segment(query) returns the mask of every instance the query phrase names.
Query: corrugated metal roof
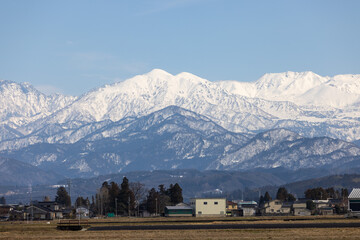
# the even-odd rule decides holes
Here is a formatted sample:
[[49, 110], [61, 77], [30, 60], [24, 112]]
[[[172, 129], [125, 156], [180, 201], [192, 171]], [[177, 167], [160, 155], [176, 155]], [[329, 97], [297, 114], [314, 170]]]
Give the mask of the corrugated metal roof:
[[348, 197], [350, 199], [360, 199], [360, 188], [354, 188], [351, 192]]
[[167, 209], [172, 210], [178, 210], [183, 209], [190, 210], [191, 209], [192, 211], [192, 208], [187, 206], [166, 206]]

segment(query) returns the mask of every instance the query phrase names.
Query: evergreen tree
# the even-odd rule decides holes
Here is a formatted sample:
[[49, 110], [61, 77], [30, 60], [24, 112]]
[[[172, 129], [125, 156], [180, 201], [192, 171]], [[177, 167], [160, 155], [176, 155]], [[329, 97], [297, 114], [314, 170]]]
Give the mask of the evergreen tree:
[[110, 183], [109, 192], [109, 208], [110, 212], [114, 212], [116, 211], [116, 207], [117, 203], [114, 203], [119, 199], [117, 199], [120, 193], [120, 189], [117, 183], [113, 182]]
[[156, 188], [153, 188], [149, 190], [146, 200], [146, 207], [148, 211], [152, 214], [156, 213], [157, 215], [159, 206], [158, 208], [159, 193], [154, 189]]
[[65, 188], [65, 187], [60, 186], [62, 187], [60, 187], [58, 188], [56, 197], [55, 198], [55, 202], [59, 203], [59, 204], [67, 207], [71, 207], [71, 201], [70, 197], [67, 192]]
[[328, 198], [336, 198], [336, 193], [333, 187], [329, 188], [328, 188], [325, 190], [327, 194]]
[[0, 199], [0, 204], [4, 204], [5, 205], [6, 204], [6, 200], [4, 196], [3, 195]]
[[293, 202], [297, 200], [296, 199], [293, 195], [289, 193], [287, 197], [287, 201]]
[[129, 182], [127, 178], [125, 177], [124, 176], [123, 181], [121, 184], [121, 188], [119, 194], [118, 201], [119, 199], [119, 208], [121, 212], [125, 215], [130, 215], [134, 208], [135, 204], [135, 198], [134, 194], [131, 190], [129, 186]]
[[78, 207], [88, 207], [90, 206], [90, 202], [88, 198], [84, 199], [84, 198], [80, 196], [80, 197], [77, 198], [75, 202], [75, 206]]
[[264, 202], [264, 197], [262, 194], [259, 199], [259, 205], [262, 205], [265, 201]]
[[174, 205], [178, 204], [179, 203], [183, 202], [182, 190], [178, 183], [177, 183], [174, 185], [171, 184], [169, 190], [168, 190], [170, 198], [171, 203]]
[[328, 197], [328, 195], [327, 191], [320, 187], [316, 188], [310, 189], [307, 189], [304, 194], [306, 198], [314, 200], [320, 200], [325, 199], [325, 201]]
[[272, 199], [269, 193], [267, 191], [264, 196], [264, 202], [268, 202], [272, 200]]
[[284, 187], [280, 187], [277, 192], [276, 199], [283, 201], [295, 201], [296, 199], [292, 194], [288, 193], [287, 189]]
[[311, 200], [308, 200], [306, 203], [306, 208], [310, 210], [314, 210], [316, 208], [316, 204]]
[[161, 185], [159, 185], [158, 198], [158, 212], [159, 214], [163, 214], [166, 206], [171, 205], [171, 199], [170, 201], [169, 191], [167, 190], [166, 189], [163, 184]]
[[283, 201], [287, 201], [288, 196], [288, 192], [286, 188], [284, 187], [280, 187], [277, 192], [276, 199]]

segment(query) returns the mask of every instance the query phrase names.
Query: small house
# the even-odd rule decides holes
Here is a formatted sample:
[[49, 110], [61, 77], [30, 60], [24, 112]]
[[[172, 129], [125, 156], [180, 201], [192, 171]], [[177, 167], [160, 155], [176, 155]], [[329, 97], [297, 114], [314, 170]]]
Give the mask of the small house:
[[60, 209], [58, 203], [50, 201], [47, 201], [43, 202], [38, 202], [35, 204], [30, 206], [26, 209], [26, 213], [27, 213], [30, 219], [43, 220], [48, 220], [59, 219], [63, 218], [63, 213]]
[[311, 214], [311, 210], [307, 209], [307, 199], [302, 199], [304, 200], [298, 200], [294, 202], [292, 206], [293, 210], [293, 215], [296, 216], [310, 216]]
[[291, 209], [292, 203], [290, 202], [283, 202], [280, 200], [274, 199], [276, 200], [268, 201], [270, 202], [265, 202], [261, 210], [262, 215], [287, 215], [291, 214]]
[[0, 205], [0, 221], [5, 221], [9, 219], [10, 218], [10, 214], [12, 210], [13, 212], [13, 207], [9, 205]]
[[90, 217], [89, 213], [90, 213], [88, 208], [83, 206], [80, 206], [76, 208], [76, 218], [79, 219], [88, 218]]
[[238, 205], [238, 207], [240, 211], [240, 216], [245, 216], [243, 217], [250, 216], [255, 216], [258, 208], [258, 205], [256, 201], [247, 201], [239, 200], [241, 201], [236, 201]]
[[235, 202], [231, 201], [227, 201], [226, 204], [226, 215], [229, 216], [240, 216], [241, 214], [240, 208], [239, 210], [238, 208], [238, 204]]
[[334, 213], [334, 209], [331, 207], [320, 207], [318, 210], [320, 215], [333, 215]]

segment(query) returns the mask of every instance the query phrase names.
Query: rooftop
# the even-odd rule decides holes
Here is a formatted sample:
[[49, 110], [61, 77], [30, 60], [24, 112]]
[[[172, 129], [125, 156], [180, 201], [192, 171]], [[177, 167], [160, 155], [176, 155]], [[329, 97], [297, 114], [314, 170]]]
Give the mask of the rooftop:
[[192, 208], [188, 206], [167, 206], [165, 207], [169, 210], [176, 210], [187, 209], [185, 210], [191, 209], [192, 211]]
[[360, 199], [360, 188], [354, 188], [351, 192], [348, 197], [348, 199]]

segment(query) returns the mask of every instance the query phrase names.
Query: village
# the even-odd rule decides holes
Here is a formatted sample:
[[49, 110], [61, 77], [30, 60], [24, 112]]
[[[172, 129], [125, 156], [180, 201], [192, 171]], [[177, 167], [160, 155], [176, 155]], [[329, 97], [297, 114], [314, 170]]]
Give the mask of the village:
[[160, 197], [155, 199], [155, 211], [146, 208], [146, 204], [139, 204], [138, 209], [134, 208], [134, 211], [123, 211], [120, 215], [118, 210], [106, 212], [99, 212], [93, 211], [88, 201], [88, 205], [80, 204], [78, 200], [74, 205], [66, 206], [47, 197], [42, 201], [33, 201], [30, 205], [12, 204], [6, 204], [3, 197], [0, 206], [0, 221], [22, 221], [45, 220], [77, 219], [129, 217], [187, 217], [239, 217], [272, 216], [300, 216], [323, 215], [342, 215], [346, 217], [360, 217], [360, 188], [354, 188], [348, 196], [342, 196], [336, 199], [331, 198], [318, 200], [302, 198], [297, 199], [281, 198], [279, 194], [285, 190], [280, 187], [276, 199], [263, 199], [267, 196], [261, 198], [262, 202], [238, 200], [229, 200], [225, 198], [191, 198], [188, 203], [180, 202], [174, 204], [161, 206], [160, 201]]

